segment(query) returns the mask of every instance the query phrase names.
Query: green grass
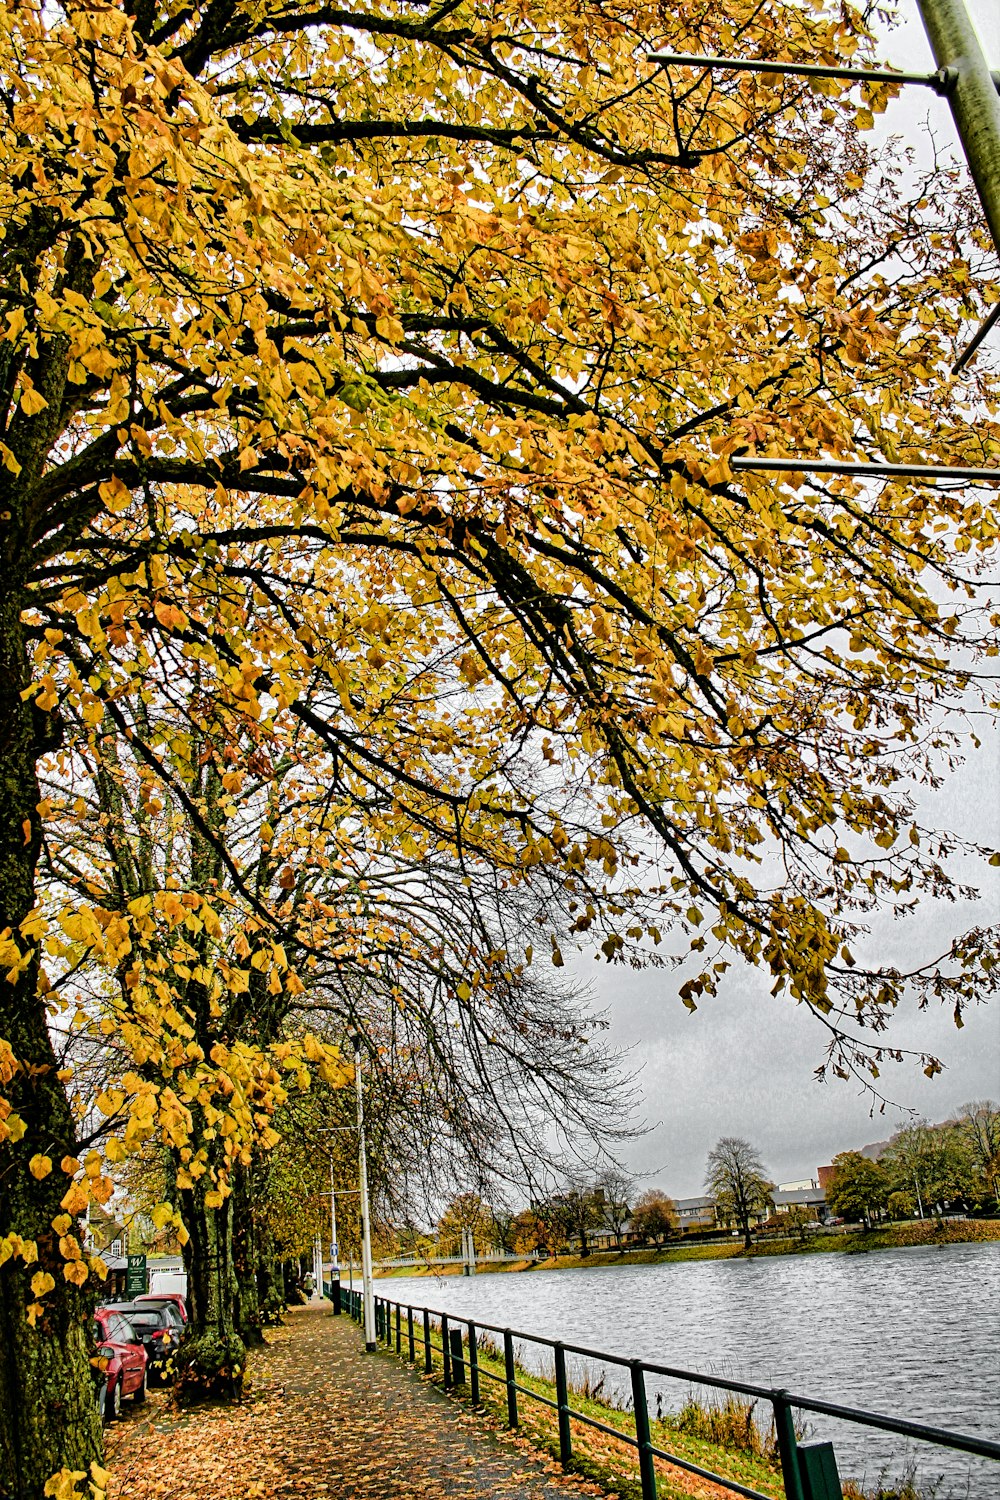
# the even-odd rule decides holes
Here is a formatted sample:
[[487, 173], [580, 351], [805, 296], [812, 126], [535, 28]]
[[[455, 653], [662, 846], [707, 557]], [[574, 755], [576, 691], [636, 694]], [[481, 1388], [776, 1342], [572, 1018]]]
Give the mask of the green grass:
[[[698, 1405], [691, 1396], [680, 1415], [667, 1414], [651, 1422], [653, 1444], [727, 1478], [731, 1478], [778, 1500], [782, 1500], [784, 1491], [773, 1447], [754, 1432], [747, 1446], [747, 1420], [740, 1421], [733, 1403], [728, 1433], [731, 1448], [706, 1436], [692, 1415]], [[642, 1500], [634, 1448], [573, 1418], [571, 1422], [573, 1449], [572, 1470], [623, 1500]], [[555, 1411], [524, 1392], [555, 1401], [554, 1376], [540, 1375], [517, 1365], [519, 1431], [534, 1447], [559, 1460], [558, 1425]], [[570, 1403], [575, 1413], [594, 1419], [630, 1438], [636, 1431], [631, 1411], [604, 1392], [603, 1381], [570, 1381]], [[497, 1428], [506, 1426], [507, 1409], [502, 1352], [483, 1336], [479, 1346], [480, 1405], [489, 1423]], [[690, 1490], [676, 1481], [676, 1472], [657, 1459], [658, 1500], [690, 1500]], [[440, 1362], [440, 1351], [434, 1350], [435, 1363]]]
[[[704, 1400], [689, 1392], [679, 1412], [661, 1412], [650, 1422], [653, 1445], [726, 1479], [732, 1479], [775, 1500], [785, 1500], [776, 1439], [769, 1411], [729, 1393]], [[569, 1381], [573, 1453], [571, 1469], [601, 1487], [612, 1500], [642, 1500], [635, 1448], [580, 1421], [586, 1416], [631, 1439], [636, 1434], [630, 1404], [605, 1391], [603, 1377]], [[558, 1461], [560, 1455], [557, 1416], [553, 1407], [532, 1399], [532, 1395], [554, 1402], [556, 1395], [554, 1373], [539, 1374], [517, 1365], [519, 1433], [538, 1449]], [[482, 1334], [478, 1346], [480, 1412], [494, 1431], [506, 1427], [507, 1413], [502, 1348]], [[866, 1489], [850, 1479], [842, 1479], [844, 1500], [933, 1500], [933, 1496], [916, 1490], [912, 1470], [895, 1479], [885, 1474]], [[658, 1500], [691, 1500], [691, 1483], [705, 1484], [656, 1459]], [[435, 1373], [429, 1379], [442, 1382], [440, 1349], [434, 1348]], [[423, 1361], [422, 1331], [416, 1329], [418, 1365]], [[468, 1394], [468, 1364], [465, 1385], [454, 1388], [454, 1394]], [[431, 1335], [439, 1341], [439, 1329]]]

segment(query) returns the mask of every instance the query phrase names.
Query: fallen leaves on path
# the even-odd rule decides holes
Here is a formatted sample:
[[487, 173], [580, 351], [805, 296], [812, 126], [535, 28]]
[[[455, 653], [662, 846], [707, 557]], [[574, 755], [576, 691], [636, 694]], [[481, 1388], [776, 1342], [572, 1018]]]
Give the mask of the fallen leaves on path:
[[594, 1486], [561, 1473], [557, 1465], [520, 1443], [500, 1439], [477, 1416], [384, 1354], [365, 1355], [356, 1329], [348, 1318], [333, 1319], [327, 1308], [293, 1310], [286, 1325], [253, 1360], [250, 1393], [241, 1404], [180, 1410], [168, 1393], [152, 1393], [144, 1408], [130, 1410], [121, 1425], [108, 1436], [108, 1463], [114, 1475], [109, 1500], [285, 1500], [301, 1495], [356, 1500], [545, 1500], [603, 1494]]

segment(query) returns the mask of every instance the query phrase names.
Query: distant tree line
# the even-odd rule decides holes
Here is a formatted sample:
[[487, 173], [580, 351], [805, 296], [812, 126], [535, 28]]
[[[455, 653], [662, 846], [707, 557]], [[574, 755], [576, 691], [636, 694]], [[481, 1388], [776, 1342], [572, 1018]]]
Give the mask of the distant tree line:
[[[462, 1256], [465, 1232], [471, 1232], [477, 1257], [493, 1252], [548, 1257], [571, 1251], [588, 1258], [594, 1248], [659, 1247], [684, 1234], [675, 1201], [657, 1187], [638, 1192], [636, 1179], [613, 1163], [591, 1175], [569, 1175], [549, 1193], [534, 1195], [530, 1204], [518, 1212], [496, 1208], [475, 1192], [465, 1192], [451, 1199], [431, 1233], [402, 1229], [389, 1237], [396, 1252], [421, 1256]], [[1000, 1106], [989, 1100], [965, 1104], [956, 1118], [934, 1126], [921, 1120], [895, 1133], [876, 1159], [853, 1150], [837, 1154], [825, 1193], [827, 1211], [846, 1222], [872, 1224], [880, 1220], [940, 1216], [947, 1212], [986, 1214], [1000, 1211]], [[714, 1208], [712, 1228], [733, 1228], [749, 1247], [756, 1229], [783, 1230], [804, 1237], [815, 1211], [795, 1202], [774, 1211], [775, 1186], [754, 1145], [740, 1137], [721, 1137], [707, 1157], [705, 1188]]]
[[997, 1210], [1000, 1197], [1000, 1108], [992, 1101], [973, 1101], [963, 1106], [957, 1118], [933, 1126], [921, 1120], [897, 1132], [875, 1160], [855, 1151], [840, 1153], [834, 1159], [832, 1176], [825, 1190], [830, 1211], [849, 1222], [871, 1224], [879, 1220], [938, 1216], [949, 1211], [980, 1213]]

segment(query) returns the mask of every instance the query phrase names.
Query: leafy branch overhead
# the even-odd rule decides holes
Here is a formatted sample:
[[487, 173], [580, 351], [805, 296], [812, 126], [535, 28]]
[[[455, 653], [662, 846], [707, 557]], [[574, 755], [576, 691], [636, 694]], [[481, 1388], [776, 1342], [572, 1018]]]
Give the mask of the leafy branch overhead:
[[[595, 1128], [615, 1065], [572, 990], [537, 978], [578, 942], [611, 960], [686, 962], [680, 998], [693, 1009], [736, 960], [758, 964], [828, 1027], [833, 1067], [877, 1074], [887, 1017], [908, 989], [962, 1011], [995, 988], [996, 932], [957, 932], [947, 954], [916, 952], [910, 974], [865, 962], [866, 915], [966, 894], [950, 856], [1000, 857], [922, 825], [914, 794], [958, 765], [989, 697], [998, 621], [988, 590], [997, 512], [976, 488], [733, 474], [738, 452], [996, 463], [996, 377], [983, 357], [964, 385], [947, 373], [996, 276], [974, 196], [951, 168], [925, 178], [865, 135], [894, 88], [656, 66], [652, 50], [830, 62], [876, 60], [864, 13], [737, 0], [721, 10], [614, 0], [317, 6], [89, 2], [10, 5], [0, 18], [0, 960], [0, 1237], [9, 1289], [1, 1328], [18, 1394], [15, 1438], [0, 1425], [0, 1490], [39, 1496], [60, 1454], [74, 1473], [100, 1458], [82, 1333], [93, 1276], [73, 1223], [115, 1151], [166, 1151], [164, 1215], [193, 1234], [189, 1262], [227, 1266], [234, 1228], [266, 1189], [274, 1138], [316, 1080], [350, 1081], [336, 1048], [356, 1025], [400, 1117], [443, 1120], [473, 1162], [499, 1120], [513, 1171], [554, 1112], [570, 1132]], [[241, 1369], [235, 1331], [210, 1298], [217, 1372]], [[72, 1412], [58, 1421], [43, 1371], [66, 1367]]]

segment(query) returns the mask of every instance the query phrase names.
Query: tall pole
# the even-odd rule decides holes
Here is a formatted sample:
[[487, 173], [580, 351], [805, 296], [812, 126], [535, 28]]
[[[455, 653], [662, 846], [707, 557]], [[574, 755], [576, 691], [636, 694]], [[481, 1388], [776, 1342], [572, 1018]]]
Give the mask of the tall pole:
[[947, 97], [995, 246], [1000, 253], [1000, 96], [963, 0], [916, 0], [936, 63], [947, 73], [949, 84]]
[[913, 1178], [916, 1194], [920, 1219], [923, 1220], [925, 1216], [917, 1175], [915, 1169], [913, 1173]]
[[364, 1120], [360, 1038], [354, 1037], [354, 1056], [359, 1144], [359, 1161], [364, 1321], [366, 1352], [376, 1352], [376, 1344], [368, 1184]]
[[335, 1277], [339, 1278], [339, 1256], [337, 1236], [335, 1190], [334, 1159], [332, 1152], [330, 1158], [330, 1204], [331, 1220], [330, 1243], [331, 1265], [331, 1278]]

